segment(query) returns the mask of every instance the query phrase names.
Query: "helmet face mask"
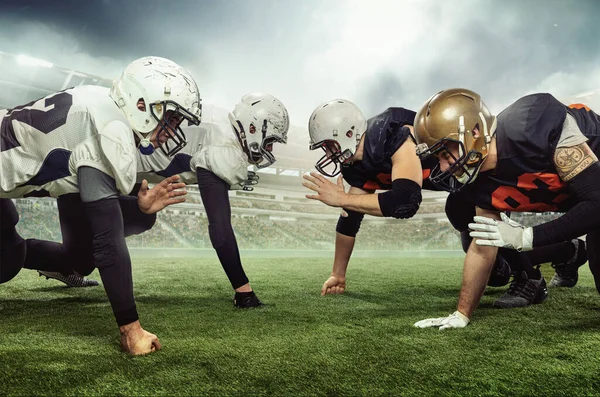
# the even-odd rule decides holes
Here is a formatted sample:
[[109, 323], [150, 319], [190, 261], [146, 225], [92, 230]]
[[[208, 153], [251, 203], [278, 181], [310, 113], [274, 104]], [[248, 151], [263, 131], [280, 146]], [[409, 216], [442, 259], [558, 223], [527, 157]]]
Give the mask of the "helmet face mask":
[[342, 152], [339, 142], [332, 140], [325, 140], [308, 146], [311, 151], [320, 148], [326, 153], [315, 163], [315, 168], [322, 174], [329, 177], [335, 177], [340, 173], [343, 166], [349, 164], [353, 156], [353, 152], [348, 149]]
[[289, 129], [289, 116], [286, 108], [278, 99], [268, 94], [257, 93], [245, 95], [241, 102], [237, 104], [232, 113], [229, 114], [229, 118], [242, 147], [248, 158], [248, 162], [260, 169], [271, 165], [277, 160], [272, 152], [274, 143], [287, 144], [287, 133]]
[[340, 99], [336, 99], [319, 105], [313, 112], [309, 120], [310, 150], [321, 148], [325, 153], [314, 166], [321, 174], [331, 177], [337, 176], [345, 165], [350, 164], [362, 137], [367, 128], [367, 121], [358, 107], [352, 102]]
[[[429, 179], [436, 187], [442, 190], [454, 193], [459, 191], [467, 185], [473, 182], [478, 174], [480, 168], [483, 163], [482, 153], [472, 150], [467, 154], [463, 143], [454, 139], [444, 138], [425, 151], [419, 151], [419, 147], [417, 153], [422, 160], [431, 157], [439, 158], [443, 153], [446, 160], [450, 165], [446, 170], [442, 171], [439, 162], [432, 170]], [[458, 151], [451, 149], [458, 147]], [[458, 152], [458, 157], [454, 154]]]
[[[155, 120], [157, 120], [156, 141], [160, 149], [167, 156], [173, 156], [186, 146], [187, 142], [185, 134], [181, 128], [181, 124], [185, 119], [190, 124], [194, 124], [194, 115], [174, 102], [170, 101], [163, 101], [165, 102], [155, 103], [150, 105], [150, 113]], [[159, 117], [160, 112], [164, 114], [164, 117]], [[163, 113], [160, 109], [168, 109]], [[166, 135], [166, 139], [160, 139]]]
[[[187, 120], [188, 124], [199, 125], [201, 116], [201, 100], [196, 83], [189, 73], [178, 65], [170, 60], [158, 57], [145, 57], [136, 60], [129, 64], [120, 76], [114, 80], [110, 93], [111, 97], [127, 118], [134, 132], [140, 140], [140, 150], [145, 154], [150, 154], [154, 151], [150, 141], [154, 132], [156, 131], [154, 138], [158, 147], [168, 156], [172, 156], [182, 149], [187, 143], [186, 137], [180, 127], [181, 122]], [[151, 149], [142, 151], [142, 147]]]

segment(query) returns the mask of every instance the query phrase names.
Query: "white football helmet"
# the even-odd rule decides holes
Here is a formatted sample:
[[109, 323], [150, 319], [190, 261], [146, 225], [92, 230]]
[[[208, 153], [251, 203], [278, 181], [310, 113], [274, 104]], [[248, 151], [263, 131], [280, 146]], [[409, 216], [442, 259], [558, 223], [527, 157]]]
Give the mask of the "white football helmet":
[[[196, 82], [188, 72], [172, 61], [158, 57], [145, 57], [136, 60], [129, 64], [120, 76], [114, 80], [110, 93], [111, 97], [124, 113], [131, 125], [134, 132], [140, 139], [140, 151], [145, 154], [150, 154], [154, 151], [149, 139], [155, 128], [160, 125], [156, 140], [162, 151], [168, 156], [172, 156], [184, 147], [187, 143], [185, 135], [179, 126], [184, 119], [190, 124], [199, 125], [201, 114], [201, 99]], [[161, 139], [161, 134], [166, 134], [170, 139]], [[170, 140], [176, 146], [171, 149], [168, 144]], [[142, 99], [145, 106], [140, 105]]]
[[[353, 156], [360, 141], [362, 134], [367, 130], [367, 121], [358, 107], [352, 102], [341, 99], [337, 99], [320, 104], [313, 112], [309, 120], [310, 151], [321, 147], [326, 154], [318, 160], [314, 167], [322, 174], [332, 177], [338, 175], [341, 171], [342, 165], [347, 164]], [[332, 172], [324, 169], [334, 164]]]
[[233, 112], [229, 113], [229, 119], [251, 164], [256, 165], [257, 168], [263, 168], [273, 164], [276, 160], [271, 151], [273, 142], [287, 143], [287, 133], [289, 129], [289, 115], [283, 103], [273, 96], [265, 93], [252, 93], [242, 97], [241, 102], [236, 105]]

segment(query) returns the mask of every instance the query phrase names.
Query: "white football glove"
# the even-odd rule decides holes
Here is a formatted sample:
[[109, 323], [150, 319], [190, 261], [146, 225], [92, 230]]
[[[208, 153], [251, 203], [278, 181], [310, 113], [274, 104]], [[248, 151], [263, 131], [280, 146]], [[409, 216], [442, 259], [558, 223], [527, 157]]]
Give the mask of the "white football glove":
[[474, 238], [477, 245], [484, 246], [493, 246], [513, 249], [519, 251], [529, 251], [533, 249], [533, 229], [530, 227], [526, 227], [512, 220], [505, 214], [501, 212], [501, 222], [490, 218], [479, 216], [474, 217], [475, 223], [470, 223], [468, 226], [471, 231], [469, 235]]
[[415, 327], [420, 328], [439, 327], [439, 330], [443, 330], [453, 328], [462, 328], [466, 327], [469, 323], [469, 318], [468, 318], [458, 311], [455, 312], [446, 317], [434, 318], [430, 318], [419, 321], [414, 324]]

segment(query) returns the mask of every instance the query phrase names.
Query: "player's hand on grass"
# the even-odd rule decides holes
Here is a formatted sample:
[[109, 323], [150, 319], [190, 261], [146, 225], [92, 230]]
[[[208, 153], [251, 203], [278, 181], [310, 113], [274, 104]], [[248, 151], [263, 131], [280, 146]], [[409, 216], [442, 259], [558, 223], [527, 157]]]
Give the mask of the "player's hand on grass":
[[142, 182], [138, 195], [138, 204], [142, 212], [149, 214], [153, 214], [161, 210], [170, 205], [185, 202], [187, 192], [185, 189], [185, 183], [181, 182], [176, 182], [180, 179], [179, 175], [173, 175], [173, 176], [166, 178], [151, 189], [148, 188], [148, 182], [144, 179]]
[[321, 296], [329, 294], [340, 294], [344, 293], [346, 286], [346, 281], [345, 277], [337, 276], [332, 275], [325, 281], [322, 287], [321, 292]]
[[466, 327], [469, 323], [469, 318], [468, 318], [458, 311], [455, 312], [446, 317], [434, 318], [430, 318], [416, 322], [414, 326], [418, 328], [422, 328], [439, 327], [439, 330], [443, 330], [451, 328], [462, 328]]
[[120, 345], [123, 351], [132, 355], [144, 355], [149, 354], [161, 349], [162, 347], [157, 336], [142, 329], [139, 320], [134, 322], [120, 327], [121, 337]]

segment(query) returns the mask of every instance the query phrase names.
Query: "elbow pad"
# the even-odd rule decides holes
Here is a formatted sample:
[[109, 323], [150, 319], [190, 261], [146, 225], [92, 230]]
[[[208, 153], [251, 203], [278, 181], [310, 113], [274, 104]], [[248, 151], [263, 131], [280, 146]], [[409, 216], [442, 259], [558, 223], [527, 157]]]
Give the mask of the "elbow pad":
[[408, 179], [402, 178], [392, 181], [392, 190], [387, 192], [378, 194], [378, 199], [381, 212], [386, 217], [402, 218], [403, 219], [410, 218], [415, 215], [419, 208], [422, 199], [421, 188], [418, 183]]
[[338, 220], [336, 228], [336, 232], [351, 237], [355, 237], [359, 230], [362, 221], [364, 217], [364, 214], [354, 211], [344, 209], [348, 215], [347, 217], [340, 216]]

